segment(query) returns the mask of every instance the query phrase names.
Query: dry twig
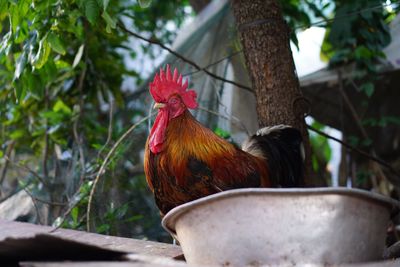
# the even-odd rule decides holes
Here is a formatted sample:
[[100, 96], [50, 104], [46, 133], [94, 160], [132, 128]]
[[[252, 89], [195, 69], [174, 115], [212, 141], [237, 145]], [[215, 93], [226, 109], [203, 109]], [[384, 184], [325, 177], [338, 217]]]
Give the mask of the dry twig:
[[[333, 140], [354, 151], [365, 157], [378, 163], [385, 167], [389, 170], [400, 179], [400, 175], [390, 164], [385, 161], [378, 158], [370, 154], [351, 145], [341, 140], [327, 134], [323, 132], [308, 125], [307, 128], [312, 131], [317, 133], [329, 139]], [[396, 183], [393, 184], [399, 184], [399, 182], [392, 181]]]
[[[90, 193], [88, 202], [86, 215], [87, 219], [87, 231], [90, 231], [90, 214], [93, 198], [96, 188], [101, 176], [105, 171], [106, 166], [109, 160], [123, 140], [137, 127], [141, 124], [152, 117], [146, 116], [136, 123], [129, 128], [116, 142], [108, 153], [104, 159], [102, 164], [92, 185], [92, 187]], [[153, 114], [153, 116], [155, 115], [157, 114]]]

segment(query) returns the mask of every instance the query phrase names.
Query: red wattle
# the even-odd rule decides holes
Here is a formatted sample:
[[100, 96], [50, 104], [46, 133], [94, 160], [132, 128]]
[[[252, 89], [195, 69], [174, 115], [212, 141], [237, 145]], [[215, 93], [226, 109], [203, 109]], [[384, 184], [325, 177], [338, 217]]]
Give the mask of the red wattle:
[[165, 137], [165, 132], [167, 127], [168, 119], [168, 111], [163, 109], [159, 109], [159, 112], [156, 118], [153, 126], [150, 133], [150, 137], [149, 144], [151, 152], [155, 154], [159, 153], [162, 151], [162, 147]]

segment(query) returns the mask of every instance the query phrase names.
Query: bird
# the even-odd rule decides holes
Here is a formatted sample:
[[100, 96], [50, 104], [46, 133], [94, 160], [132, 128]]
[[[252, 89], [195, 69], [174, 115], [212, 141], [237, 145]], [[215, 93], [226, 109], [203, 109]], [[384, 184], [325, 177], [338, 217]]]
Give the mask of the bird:
[[183, 204], [206, 196], [228, 190], [243, 188], [276, 187], [299, 187], [303, 185], [304, 175], [304, 148], [300, 131], [293, 127], [286, 125], [277, 125], [261, 128], [244, 142], [241, 148], [220, 137], [196, 120], [189, 110], [198, 108], [196, 91], [188, 88], [188, 80], [183, 81], [182, 75], [176, 69], [172, 72], [168, 64], [165, 70], [161, 68], [150, 84], [149, 91], [155, 102], [154, 107], [158, 112], [145, 144], [144, 163], [144, 169], [147, 183], [155, 198], [155, 202], [162, 217], [172, 209]]

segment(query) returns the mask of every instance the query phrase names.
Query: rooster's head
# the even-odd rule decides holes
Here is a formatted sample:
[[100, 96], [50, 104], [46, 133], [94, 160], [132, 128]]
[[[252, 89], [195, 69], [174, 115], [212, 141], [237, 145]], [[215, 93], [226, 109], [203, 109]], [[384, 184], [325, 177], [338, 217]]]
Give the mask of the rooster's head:
[[165, 131], [169, 120], [170, 120], [179, 116], [188, 108], [193, 109], [197, 107], [198, 105], [196, 101], [197, 93], [193, 90], [188, 90], [188, 81], [183, 82], [182, 76], [175, 68], [173, 73], [171, 72], [169, 64], [167, 65], [166, 70], [160, 69], [160, 73], [156, 74], [152, 83], [150, 83], [150, 92], [156, 103], [153, 107], [160, 109], [150, 134], [150, 148], [153, 153], [157, 153], [161, 152], [163, 143], [165, 138]]

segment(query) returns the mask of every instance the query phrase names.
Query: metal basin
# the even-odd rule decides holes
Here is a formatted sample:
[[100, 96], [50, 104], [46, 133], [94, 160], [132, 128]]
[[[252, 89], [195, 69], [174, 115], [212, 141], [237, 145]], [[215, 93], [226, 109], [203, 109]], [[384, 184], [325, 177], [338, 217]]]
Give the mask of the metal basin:
[[289, 266], [307, 264], [320, 264], [325, 265], [345, 263], [356, 263], [380, 260], [384, 249], [386, 232], [391, 212], [398, 209], [400, 202], [363, 190], [340, 188], [287, 189], [256, 189], [250, 188], [226, 191], [196, 200], [177, 207], [167, 213], [162, 222], [164, 228], [179, 240], [186, 259], [189, 264], [202, 264], [226, 266], [258, 266], [264, 264]]

